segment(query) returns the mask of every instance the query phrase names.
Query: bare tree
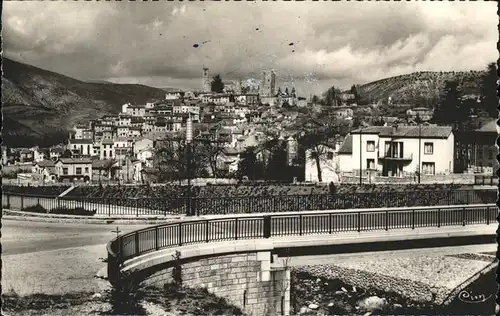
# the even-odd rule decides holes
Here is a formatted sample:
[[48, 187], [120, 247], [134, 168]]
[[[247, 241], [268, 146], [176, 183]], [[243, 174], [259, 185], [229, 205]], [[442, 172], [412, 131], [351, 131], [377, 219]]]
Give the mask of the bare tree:
[[310, 152], [309, 157], [305, 157], [315, 161], [318, 177], [318, 181], [322, 183], [322, 169], [321, 164], [328, 159], [328, 153], [332, 151], [332, 145], [339, 137], [341, 125], [339, 122], [329, 120], [328, 118], [327, 122], [333, 122], [313, 129], [305, 130], [299, 139], [299, 144], [305, 149], [307, 154], [308, 149]]

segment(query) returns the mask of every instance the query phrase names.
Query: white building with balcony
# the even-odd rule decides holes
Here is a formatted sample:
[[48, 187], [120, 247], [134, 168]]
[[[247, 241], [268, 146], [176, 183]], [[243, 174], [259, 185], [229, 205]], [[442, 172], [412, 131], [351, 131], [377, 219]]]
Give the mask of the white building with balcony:
[[454, 164], [454, 137], [451, 127], [435, 126], [373, 126], [353, 131], [346, 139], [338, 154], [340, 171], [347, 172], [374, 171], [383, 176], [399, 176], [415, 174], [419, 169], [422, 174], [430, 175], [441, 174], [449, 174], [453, 172]]

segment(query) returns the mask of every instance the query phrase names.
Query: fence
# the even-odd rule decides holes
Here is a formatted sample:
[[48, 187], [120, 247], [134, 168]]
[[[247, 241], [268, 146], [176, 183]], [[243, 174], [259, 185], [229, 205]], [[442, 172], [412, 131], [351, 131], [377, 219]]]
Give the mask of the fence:
[[497, 208], [496, 204], [484, 205], [429, 207], [413, 208], [336, 211], [322, 211], [288, 214], [278, 214], [257, 216], [245, 215], [230, 218], [188, 221], [176, 223], [169, 223], [143, 229], [122, 235], [108, 243], [108, 267], [110, 276], [116, 276], [118, 266], [126, 260], [146, 253], [167, 248], [191, 244], [233, 240], [279, 237], [295, 235], [328, 234], [355, 231], [367, 231], [401, 229], [412, 229], [423, 227], [462, 226], [473, 224], [488, 224], [495, 221], [497, 214]]
[[474, 178], [474, 184], [477, 185], [488, 185], [492, 186], [494, 185], [498, 185], [498, 177], [495, 175], [475, 175]]
[[222, 197], [195, 197], [191, 198], [183, 197], [161, 198], [109, 198], [65, 197], [59, 198], [3, 192], [2, 197], [2, 204], [6, 208], [23, 210], [31, 206], [39, 205], [49, 212], [61, 208], [82, 208], [100, 215], [114, 216], [129, 215], [133, 216], [146, 215], [153, 215], [162, 216], [174, 214], [205, 215], [292, 212], [316, 210], [350, 209], [355, 208], [406, 207], [444, 205], [462, 205], [495, 203], [497, 199], [497, 190], [436, 190], [433, 191], [385, 192], [338, 194], [294, 195], [270, 196]]

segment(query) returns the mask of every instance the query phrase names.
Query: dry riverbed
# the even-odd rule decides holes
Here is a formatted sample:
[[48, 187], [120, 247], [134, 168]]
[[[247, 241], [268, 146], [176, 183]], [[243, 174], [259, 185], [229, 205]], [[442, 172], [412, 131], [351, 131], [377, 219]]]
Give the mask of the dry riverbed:
[[459, 285], [477, 272], [484, 268], [494, 260], [494, 256], [485, 254], [466, 254], [447, 256], [425, 256], [393, 258], [363, 258], [359, 260], [342, 261], [331, 264], [301, 266], [293, 269], [292, 294], [292, 311], [298, 314], [360, 314], [368, 312], [377, 312], [377, 314], [410, 314], [415, 313], [434, 314], [447, 296]]

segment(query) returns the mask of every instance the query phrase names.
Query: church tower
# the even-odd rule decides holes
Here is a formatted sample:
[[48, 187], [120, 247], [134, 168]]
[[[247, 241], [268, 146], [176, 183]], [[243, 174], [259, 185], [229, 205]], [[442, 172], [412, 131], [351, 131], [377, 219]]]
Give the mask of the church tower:
[[209, 77], [209, 68], [207, 68], [203, 67], [203, 83], [202, 81], [203, 87], [203, 92], [210, 92], [211, 90], [211, 85]]

